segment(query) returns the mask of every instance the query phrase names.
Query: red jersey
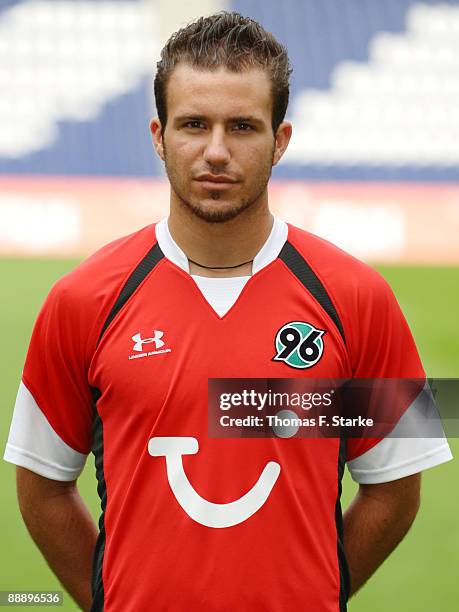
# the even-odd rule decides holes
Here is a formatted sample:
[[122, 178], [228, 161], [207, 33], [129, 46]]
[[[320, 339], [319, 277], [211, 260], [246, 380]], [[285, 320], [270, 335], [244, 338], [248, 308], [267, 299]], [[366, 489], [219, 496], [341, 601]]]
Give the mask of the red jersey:
[[[178, 612], [210, 611], [335, 612], [345, 610], [349, 584], [342, 542], [340, 495], [344, 463], [365, 453], [375, 441], [301, 438], [217, 439], [208, 437], [207, 396], [209, 378], [279, 378], [298, 377], [331, 378], [424, 377], [412, 336], [395, 299], [384, 280], [369, 267], [320, 238], [290, 226], [287, 240], [278, 257], [251, 277], [226, 315], [219, 316], [204, 298], [192, 277], [162, 254], [152, 225], [103, 248], [55, 285], [37, 319], [22, 379], [59, 438], [78, 453], [94, 452], [103, 511], [94, 562], [94, 611], [133, 612], [148, 610]], [[313, 364], [301, 369], [275, 357], [278, 332], [292, 320], [324, 332]]]

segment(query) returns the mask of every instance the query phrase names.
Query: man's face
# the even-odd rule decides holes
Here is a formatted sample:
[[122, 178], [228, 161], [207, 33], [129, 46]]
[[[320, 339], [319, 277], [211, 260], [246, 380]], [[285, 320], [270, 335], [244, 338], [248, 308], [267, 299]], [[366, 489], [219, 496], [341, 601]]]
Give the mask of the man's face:
[[290, 125], [285, 122], [274, 136], [271, 124], [272, 101], [271, 86], [267, 73], [259, 69], [250, 69], [237, 74], [222, 67], [216, 71], [198, 70], [184, 63], [174, 69], [167, 86], [167, 124], [163, 134], [158, 119], [153, 120], [151, 126], [157, 150], [164, 161], [173, 192], [180, 202], [201, 218], [209, 222], [221, 222], [230, 220], [265, 196], [272, 167], [280, 158], [288, 143]]

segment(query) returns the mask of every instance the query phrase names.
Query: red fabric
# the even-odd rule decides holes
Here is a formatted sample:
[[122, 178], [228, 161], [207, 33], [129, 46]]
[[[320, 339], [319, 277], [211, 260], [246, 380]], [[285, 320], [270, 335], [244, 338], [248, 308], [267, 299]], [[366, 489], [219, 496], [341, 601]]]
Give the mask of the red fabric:
[[[104, 432], [104, 471], [107, 488], [106, 541], [103, 571], [106, 612], [229, 610], [337, 612], [340, 586], [335, 515], [338, 486], [338, 439], [212, 439], [207, 436], [207, 378], [304, 377], [324, 378], [422, 376], [422, 369], [411, 335], [390, 289], [377, 273], [330, 244], [290, 226], [289, 240], [303, 255], [326, 287], [343, 323], [347, 347], [332, 321], [280, 259], [275, 261], [252, 277], [229, 312], [222, 319], [213, 311], [190, 276], [165, 258], [160, 262], [113, 321], [95, 351], [99, 332], [125, 280], [154, 242], [153, 228], [147, 228], [102, 250], [56, 285], [44, 306], [34, 331], [24, 373], [25, 382], [56, 432], [77, 451], [89, 452], [92, 418], [90, 384], [103, 392], [98, 404]], [[263, 506], [248, 519], [232, 527], [210, 528], [193, 520], [178, 503], [167, 480], [165, 457], [152, 457], [147, 450], [151, 437], [195, 437], [200, 447], [196, 454], [183, 456], [184, 473], [200, 496], [219, 505], [238, 499], [253, 487], [268, 461], [279, 463], [281, 472]], [[305, 321], [325, 331], [323, 358], [309, 370], [295, 370], [273, 359], [275, 334], [288, 321]], [[135, 333], [150, 339], [156, 329], [163, 331], [164, 352], [132, 360]], [[348, 458], [354, 458], [372, 446], [376, 440], [356, 440], [348, 444]], [[147, 353], [155, 344], [144, 344]]]

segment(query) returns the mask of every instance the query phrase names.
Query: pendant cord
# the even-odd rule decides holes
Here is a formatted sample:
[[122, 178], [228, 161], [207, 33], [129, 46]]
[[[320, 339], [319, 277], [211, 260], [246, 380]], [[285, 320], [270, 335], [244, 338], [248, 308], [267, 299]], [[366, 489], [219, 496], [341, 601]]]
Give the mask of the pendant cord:
[[202, 268], [214, 270], [219, 270], [232, 269], [237, 268], [242, 266], [253, 262], [253, 259], [236, 265], [230, 266], [209, 266], [203, 265], [189, 258], [188, 257], [188, 261]]

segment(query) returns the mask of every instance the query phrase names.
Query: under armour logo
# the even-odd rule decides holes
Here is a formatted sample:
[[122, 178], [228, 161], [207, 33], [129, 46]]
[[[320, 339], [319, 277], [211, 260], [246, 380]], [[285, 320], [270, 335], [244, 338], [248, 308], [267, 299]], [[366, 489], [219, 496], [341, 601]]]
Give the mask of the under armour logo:
[[161, 339], [165, 333], [163, 331], [155, 330], [154, 332], [154, 336], [151, 338], [142, 339], [140, 333], [138, 333], [131, 338], [135, 342], [133, 350], [141, 352], [143, 349], [143, 344], [151, 343], [154, 342], [157, 350], [166, 344]]

